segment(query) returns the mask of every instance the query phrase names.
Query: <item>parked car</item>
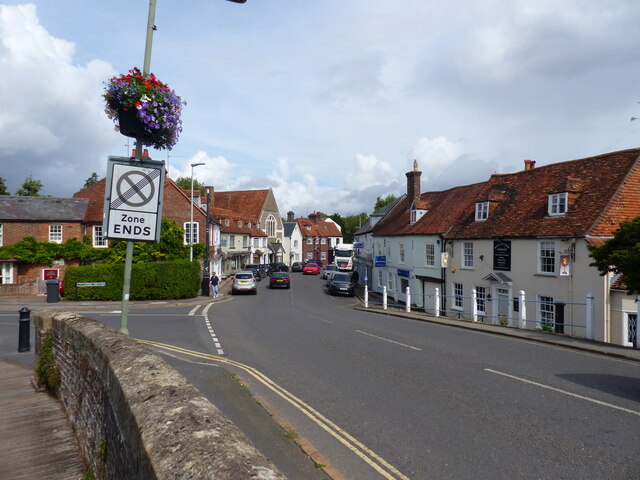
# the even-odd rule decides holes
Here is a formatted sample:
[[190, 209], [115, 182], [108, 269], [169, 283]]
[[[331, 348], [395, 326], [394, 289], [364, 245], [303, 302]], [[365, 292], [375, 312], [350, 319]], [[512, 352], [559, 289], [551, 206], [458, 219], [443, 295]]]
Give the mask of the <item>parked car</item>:
[[237, 272], [232, 280], [231, 293], [235, 294], [239, 292], [248, 292], [253, 294], [257, 294], [257, 282], [252, 271], [250, 270], [242, 270]]
[[302, 262], [294, 262], [291, 267], [291, 272], [302, 272], [303, 268], [304, 268], [304, 263]]
[[338, 269], [336, 265], [327, 265], [322, 268], [322, 277], [323, 279], [327, 279], [327, 276], [329, 272], [333, 271], [337, 271]]
[[322, 268], [324, 264], [323, 261], [322, 261], [318, 259], [315, 259], [310, 261], [317, 263], [316, 264]]
[[273, 264], [273, 271], [288, 272], [289, 270], [289, 268], [285, 263], [281, 262], [277, 262]]
[[243, 270], [251, 270], [258, 281], [259, 281], [266, 276], [261, 268], [261, 265], [257, 264], [248, 264], [244, 265]]
[[349, 273], [337, 272], [332, 275], [329, 285], [328, 289], [330, 295], [343, 294], [351, 296], [354, 296], [355, 292], [355, 283]]
[[270, 276], [273, 271], [273, 269], [270, 264], [259, 264], [258, 266], [262, 273], [264, 278], [265, 278], [268, 276]]
[[275, 272], [271, 274], [269, 285], [271, 289], [276, 288], [291, 288], [291, 281], [290, 276], [288, 272]]
[[309, 274], [316, 275], [320, 274], [321, 268], [320, 270], [320, 266], [313, 262], [308, 262], [303, 269], [302, 273], [305, 274]]
[[326, 273], [326, 285], [328, 286], [334, 274], [339, 272], [339, 270], [331, 270]]

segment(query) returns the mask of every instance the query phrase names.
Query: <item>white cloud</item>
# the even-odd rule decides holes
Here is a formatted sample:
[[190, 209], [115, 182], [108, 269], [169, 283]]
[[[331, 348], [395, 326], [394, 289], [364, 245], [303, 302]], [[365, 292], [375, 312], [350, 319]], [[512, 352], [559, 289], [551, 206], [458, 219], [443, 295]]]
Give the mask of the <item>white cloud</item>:
[[464, 149], [462, 145], [451, 142], [444, 137], [441, 136], [431, 139], [424, 137], [418, 140], [412, 150], [412, 156], [419, 162], [419, 168], [429, 176], [433, 175], [433, 172], [438, 172], [444, 170], [464, 153]]

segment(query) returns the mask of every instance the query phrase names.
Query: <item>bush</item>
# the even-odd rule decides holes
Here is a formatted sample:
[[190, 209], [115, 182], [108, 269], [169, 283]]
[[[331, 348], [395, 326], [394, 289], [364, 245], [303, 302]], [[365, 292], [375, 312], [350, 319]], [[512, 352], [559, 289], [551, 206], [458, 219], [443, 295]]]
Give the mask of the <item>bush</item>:
[[[179, 261], [150, 263], [140, 263], [132, 265], [130, 289], [130, 300], [165, 299], [192, 298], [197, 296], [201, 283], [201, 272], [199, 263], [195, 261], [180, 260]], [[124, 264], [98, 264], [89, 266], [71, 267], [67, 268], [64, 279], [64, 296], [70, 300], [105, 300], [118, 301], [122, 299], [122, 294], [124, 275]], [[87, 283], [101, 283], [105, 286], [80, 287], [76, 284]]]

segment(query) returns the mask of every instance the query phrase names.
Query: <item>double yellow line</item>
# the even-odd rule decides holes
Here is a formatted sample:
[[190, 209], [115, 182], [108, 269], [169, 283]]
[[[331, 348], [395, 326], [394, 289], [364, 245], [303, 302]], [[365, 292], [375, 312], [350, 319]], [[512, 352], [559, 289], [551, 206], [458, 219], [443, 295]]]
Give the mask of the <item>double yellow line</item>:
[[230, 365], [242, 370], [251, 376], [289, 403], [332, 436], [360, 458], [387, 480], [410, 480], [408, 478], [385, 460], [330, 420], [297, 397], [278, 385], [266, 376], [254, 368], [224, 357], [203, 353], [167, 344], [139, 339], [135, 339], [139, 342], [161, 349], [189, 356]]

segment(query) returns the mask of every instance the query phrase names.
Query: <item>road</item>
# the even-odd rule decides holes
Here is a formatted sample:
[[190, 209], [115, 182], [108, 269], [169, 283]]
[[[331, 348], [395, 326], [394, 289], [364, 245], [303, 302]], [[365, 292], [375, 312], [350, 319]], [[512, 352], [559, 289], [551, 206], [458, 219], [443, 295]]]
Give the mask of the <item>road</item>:
[[[509, 338], [353, 310], [354, 299], [326, 295], [321, 278], [294, 274], [292, 290], [268, 290], [262, 280], [258, 296], [235, 296], [229, 301], [204, 308], [163, 308], [131, 311], [129, 326], [132, 336], [150, 341], [202, 391], [221, 372], [211, 365], [221, 365], [292, 424], [296, 434], [306, 437], [348, 479], [510, 478], [530, 479], [640, 479], [640, 366], [636, 363]], [[90, 314], [115, 327], [120, 319], [116, 314], [94, 314]], [[216, 399], [232, 409], [236, 394], [227, 388], [228, 394]]]

